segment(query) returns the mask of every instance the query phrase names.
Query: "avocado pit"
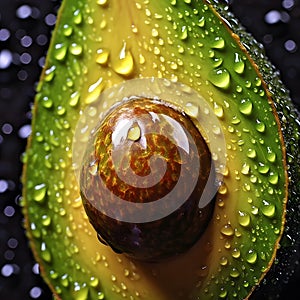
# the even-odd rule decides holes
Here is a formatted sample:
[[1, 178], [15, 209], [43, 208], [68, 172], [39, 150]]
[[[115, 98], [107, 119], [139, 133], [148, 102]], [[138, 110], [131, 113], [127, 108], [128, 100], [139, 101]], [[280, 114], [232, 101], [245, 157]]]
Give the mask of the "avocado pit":
[[118, 105], [104, 118], [92, 135], [85, 153], [80, 176], [80, 188], [84, 207], [91, 223], [95, 229], [101, 242], [107, 244], [115, 251], [126, 255], [135, 259], [147, 261], [157, 261], [186, 251], [198, 240], [210, 220], [214, 205], [213, 199], [205, 200], [205, 205], [201, 205], [201, 199], [205, 186], [214, 182], [214, 174], [214, 170], [209, 149], [204, 139], [197, 128], [189, 117], [169, 104], [156, 100], [144, 98], [133, 98]]

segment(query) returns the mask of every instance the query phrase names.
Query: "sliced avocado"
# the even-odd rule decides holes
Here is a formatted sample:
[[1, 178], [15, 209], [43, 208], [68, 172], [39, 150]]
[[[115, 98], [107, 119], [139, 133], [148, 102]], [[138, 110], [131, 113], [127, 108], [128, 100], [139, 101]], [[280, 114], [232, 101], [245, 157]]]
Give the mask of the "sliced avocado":
[[[25, 223], [32, 250], [41, 267], [41, 272], [57, 299], [211, 299], [243, 299], [248, 298], [272, 266], [284, 229], [287, 200], [291, 215], [299, 200], [299, 122], [288, 95], [274, 70], [253, 38], [245, 32], [228, 11], [228, 7], [217, 1], [163, 0], [136, 1], [110, 0], [86, 1], [64, 0], [61, 6], [46, 62], [38, 87], [33, 111], [32, 132], [28, 145], [23, 175], [23, 187]], [[74, 153], [86, 144], [87, 140], [73, 143], [75, 132], [82, 115], [93, 116], [99, 104], [105, 107], [105, 101], [98, 102], [113, 86], [152, 77], [166, 79], [167, 84], [181, 84], [185, 89], [178, 94], [189, 94], [189, 88], [197, 93], [202, 102], [184, 102], [181, 107], [187, 115], [204, 117], [207, 110], [202, 108], [207, 105], [220, 126], [210, 128], [217, 137], [221, 132], [225, 140], [225, 165], [217, 171], [223, 177], [215, 201], [213, 214], [206, 230], [193, 247], [177, 257], [157, 263], [141, 262], [116, 253], [110, 248], [100, 243], [81, 202], [79, 185], [74, 170]], [[175, 104], [172, 99], [165, 99], [158, 93], [157, 98]], [[133, 88], [128, 96], [141, 96]], [[199, 130], [205, 125], [200, 123]]]

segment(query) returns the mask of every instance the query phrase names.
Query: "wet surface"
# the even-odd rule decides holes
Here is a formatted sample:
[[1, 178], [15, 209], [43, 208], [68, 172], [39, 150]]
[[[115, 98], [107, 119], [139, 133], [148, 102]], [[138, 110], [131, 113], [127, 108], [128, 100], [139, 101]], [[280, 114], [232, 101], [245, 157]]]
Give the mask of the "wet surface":
[[[23, 217], [19, 206], [21, 191], [20, 179], [22, 168], [21, 158], [26, 146], [26, 139], [30, 133], [31, 109], [35, 92], [35, 87], [44, 62], [47, 49], [56, 18], [56, 14], [60, 1], [50, 0], [45, 1], [1, 0], [0, 9], [0, 299], [52, 299], [51, 293], [40, 277], [38, 266], [33, 257], [29, 248], [22, 224]], [[265, 45], [267, 54], [275, 65], [280, 69], [283, 81], [290, 90], [294, 102], [300, 107], [300, 88], [299, 84], [300, 72], [300, 2], [296, 0], [247, 0], [239, 1], [232, 1], [232, 9], [242, 22], [257, 39]], [[299, 271], [285, 287], [282, 299], [294, 294], [297, 290], [297, 283], [300, 279]]]

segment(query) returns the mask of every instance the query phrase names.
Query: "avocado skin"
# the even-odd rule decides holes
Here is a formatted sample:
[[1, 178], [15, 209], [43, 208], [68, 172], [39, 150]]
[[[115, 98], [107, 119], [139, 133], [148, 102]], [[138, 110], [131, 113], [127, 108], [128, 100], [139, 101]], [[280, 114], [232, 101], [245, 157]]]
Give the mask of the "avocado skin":
[[293, 103], [289, 91], [281, 80], [280, 73], [268, 58], [263, 47], [240, 23], [234, 15], [228, 10], [224, 4], [220, 4], [220, 1], [213, 1], [214, 8], [228, 21], [233, 30], [238, 36], [252, 58], [257, 65], [267, 85], [275, 106], [279, 119], [286, 149], [287, 165], [289, 179], [288, 198], [285, 227], [275, 261], [262, 282], [255, 290], [251, 296], [251, 299], [278, 299], [286, 288], [288, 283], [293, 277], [300, 259], [300, 209], [299, 211], [300, 198], [300, 113]]

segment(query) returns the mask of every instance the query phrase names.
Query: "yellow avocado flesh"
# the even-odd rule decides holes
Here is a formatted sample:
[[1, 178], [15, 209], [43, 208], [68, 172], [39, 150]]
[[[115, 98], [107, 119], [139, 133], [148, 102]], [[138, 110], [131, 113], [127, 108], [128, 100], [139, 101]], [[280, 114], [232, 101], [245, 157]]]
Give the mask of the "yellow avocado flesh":
[[[130, 1], [118, 0], [78, 1], [66, 0], [62, 4], [36, 98], [33, 114], [32, 134], [29, 141], [23, 177], [26, 226], [34, 253], [41, 266], [43, 276], [58, 298], [69, 299], [172, 299], [246, 298], [260, 281], [272, 263], [282, 231], [287, 193], [287, 180], [284, 147], [277, 116], [264, 82], [255, 65], [238, 39], [212, 7], [205, 1]], [[118, 255], [98, 241], [95, 231], [89, 223], [81, 202], [78, 183], [72, 166], [73, 140], [76, 126], [82, 111], [94, 103], [105, 90], [129, 80], [150, 77], [164, 78], [172, 82], [180, 82], [196, 91], [212, 109], [222, 128], [214, 128], [223, 132], [226, 144], [226, 165], [222, 171], [223, 183], [217, 195], [214, 213], [207, 229], [195, 246], [184, 254], [161, 263], [146, 263], [130, 260], [123, 255]]]

